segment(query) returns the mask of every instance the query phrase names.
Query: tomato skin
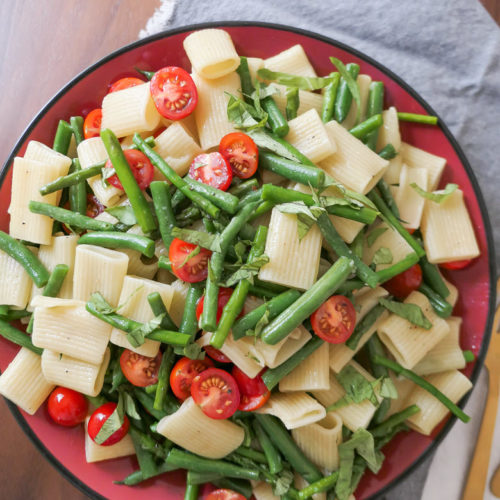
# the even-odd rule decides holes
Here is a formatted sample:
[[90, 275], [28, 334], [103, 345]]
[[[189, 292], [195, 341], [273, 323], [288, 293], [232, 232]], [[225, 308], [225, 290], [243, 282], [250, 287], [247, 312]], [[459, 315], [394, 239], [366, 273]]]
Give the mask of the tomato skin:
[[158, 70], [151, 79], [150, 86], [152, 98], [159, 113], [164, 117], [171, 120], [179, 120], [191, 114], [195, 108], [198, 101], [198, 95], [195, 83], [187, 71], [179, 67], [173, 66], [169, 66]]
[[422, 272], [421, 268], [417, 263], [415, 265], [403, 272], [393, 277], [382, 285], [389, 293], [399, 299], [404, 299], [413, 291], [417, 290], [422, 283]]
[[191, 386], [191, 395], [195, 403], [199, 405], [204, 413], [209, 417], [215, 419], [224, 419], [228, 418], [234, 414], [238, 407], [240, 402], [240, 394], [238, 386], [233, 376], [227, 372], [218, 368], [210, 368], [197, 375], [193, 380]]
[[245, 179], [251, 177], [256, 172], [258, 164], [258, 150], [256, 145], [252, 138], [241, 132], [233, 132], [223, 137], [220, 142], [219, 147], [219, 151], [226, 159], [237, 177]]
[[124, 375], [131, 384], [138, 387], [145, 387], [157, 383], [158, 379], [158, 373], [162, 357], [160, 350], [154, 358], [144, 356], [125, 348], [120, 357], [120, 366]]
[[104, 206], [95, 196], [91, 194], [87, 194], [87, 204], [86, 215], [89, 217], [94, 218], [96, 217], [103, 212], [104, 212], [105, 207]]
[[108, 94], [146, 83], [146, 82], [136, 77], [124, 77], [112, 83], [109, 88]]
[[[219, 289], [216, 320], [218, 324], [222, 314], [223, 309], [229, 300], [234, 290], [231, 288], [220, 287]], [[201, 315], [203, 311], [204, 303], [204, 294], [198, 301], [196, 308], [196, 316], [199, 323]]]
[[169, 248], [169, 259], [171, 263], [173, 273], [180, 279], [187, 282], [192, 283], [200, 282], [207, 278], [208, 272], [208, 266], [209, 260], [212, 254], [210, 250], [204, 248], [200, 248], [200, 253], [191, 257], [186, 263], [185, 260], [188, 255], [194, 251], [197, 245], [192, 244], [174, 237]]
[[211, 153], [204, 153], [197, 156], [192, 161], [189, 171], [189, 176], [193, 179], [226, 192], [232, 182], [233, 174], [231, 168], [225, 158], [219, 152], [213, 152]]
[[84, 120], [83, 129], [85, 139], [96, 137], [100, 135], [101, 124], [102, 120], [102, 108], [96, 108], [89, 112]]
[[[89, 419], [87, 431], [91, 439], [95, 441], [95, 439], [103, 425], [116, 408], [117, 404], [112, 402], [108, 402], [96, 409]], [[124, 420], [122, 426], [104, 441], [100, 446], [109, 446], [118, 442], [127, 434], [130, 425], [128, 417], [124, 415]]]
[[[123, 151], [123, 152], [140, 189], [143, 190], [147, 189], [153, 180], [154, 174], [154, 167], [148, 158], [140, 151], [133, 149], [129, 149]], [[116, 173], [114, 175], [106, 179], [110, 184], [118, 189], [124, 190], [121, 182]], [[113, 168], [112, 161], [108, 159], [104, 168]]]
[[322, 304], [311, 316], [310, 320], [315, 334], [327, 342], [336, 344], [345, 342], [351, 335], [355, 326], [356, 312], [352, 303], [349, 299], [341, 295], [334, 295]]
[[450, 270], [460, 270], [465, 268], [469, 266], [475, 259], [466, 259], [464, 260], [447, 262], [443, 263], [440, 263], [439, 266], [445, 269]]
[[232, 374], [235, 379], [239, 389], [241, 397], [238, 409], [242, 411], [252, 411], [257, 409], [264, 405], [269, 399], [271, 394], [270, 392], [264, 383], [261, 376], [266, 369], [262, 370], [256, 377], [252, 378], [249, 377], [235, 365], [232, 370]]
[[191, 385], [194, 378], [200, 373], [209, 368], [214, 366], [212, 361], [208, 358], [201, 360], [192, 360], [186, 357], [182, 357], [174, 366], [170, 374], [170, 385], [173, 392], [176, 397], [183, 401], [191, 395]]
[[232, 490], [228, 489], [216, 489], [206, 496], [205, 500], [245, 500], [244, 496]]
[[47, 406], [48, 412], [53, 421], [57, 424], [66, 427], [73, 427], [85, 421], [88, 409], [88, 400], [80, 393], [71, 389], [63, 387], [56, 387], [49, 396]]
[[209, 345], [203, 347], [203, 348], [208, 356], [214, 360], [220, 363], [231, 363], [232, 361], [224, 354], [219, 350]]

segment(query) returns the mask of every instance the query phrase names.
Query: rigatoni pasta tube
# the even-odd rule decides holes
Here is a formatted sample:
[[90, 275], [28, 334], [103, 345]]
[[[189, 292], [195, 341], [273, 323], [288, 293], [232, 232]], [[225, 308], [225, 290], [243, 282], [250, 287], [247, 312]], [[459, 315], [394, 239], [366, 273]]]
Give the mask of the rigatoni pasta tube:
[[[368, 101], [369, 90], [372, 80], [370, 76], [365, 74], [359, 74], [356, 80], [359, 89], [361, 105], [359, 117], [359, 123], [365, 120]], [[356, 125], [356, 120], [358, 108], [357, 103], [353, 100], [347, 117], [343, 120], [342, 125], [345, 129], [349, 130]]]
[[265, 68], [273, 71], [293, 74], [303, 76], [316, 76], [316, 73], [309, 60], [302, 46], [297, 44], [269, 58], [265, 59], [264, 64]]
[[446, 159], [435, 155], [409, 144], [402, 142], [399, 152], [403, 163], [411, 167], [424, 168], [428, 171], [428, 186], [431, 191], [436, 189], [439, 183], [443, 171], [446, 165]]
[[378, 133], [376, 150], [379, 151], [389, 144], [392, 144], [397, 153], [400, 149], [401, 145], [401, 137], [399, 127], [399, 121], [396, 107], [391, 107], [382, 112], [383, 124]]
[[420, 227], [421, 220], [426, 200], [415, 191], [410, 185], [414, 183], [426, 191], [428, 187], [428, 171], [424, 168], [409, 167], [403, 164], [400, 173], [399, 187], [395, 199], [400, 214], [400, 218], [404, 227], [408, 229], [416, 229]]
[[29, 299], [32, 286], [34, 286], [30, 277], [25, 270], [23, 266], [6, 253], [0, 250], [0, 303], [21, 308], [25, 308]]
[[[312, 109], [314, 109], [320, 114], [323, 100], [322, 94], [320, 94], [299, 89], [299, 107], [296, 114], [299, 116]], [[288, 88], [283, 85], [272, 83], [271, 85], [275, 87], [279, 90], [279, 93], [273, 94], [273, 99], [284, 116], [286, 113], [286, 89]]]

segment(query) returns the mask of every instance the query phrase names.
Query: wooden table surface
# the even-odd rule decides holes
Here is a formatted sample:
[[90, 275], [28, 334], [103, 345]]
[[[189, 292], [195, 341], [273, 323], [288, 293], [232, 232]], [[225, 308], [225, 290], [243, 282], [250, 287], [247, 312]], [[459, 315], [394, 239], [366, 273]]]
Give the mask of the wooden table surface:
[[[137, 39], [137, 35], [159, 4], [159, 0], [86, 0], [82, 2], [59, 0], [2, 0], [0, 4], [0, 45], [3, 49], [3, 56], [0, 62], [0, 79], [3, 88], [0, 94], [0, 116], [4, 116], [0, 138], [0, 166], [4, 163], [15, 142], [36, 112], [73, 76], [110, 52]], [[48, 462], [43, 459], [15, 422], [4, 401], [0, 397], [0, 498], [12, 500], [64, 500], [68, 499], [77, 500], [86, 498], [57, 472]], [[500, 0], [481, 0], [484, 5], [500, 25]]]

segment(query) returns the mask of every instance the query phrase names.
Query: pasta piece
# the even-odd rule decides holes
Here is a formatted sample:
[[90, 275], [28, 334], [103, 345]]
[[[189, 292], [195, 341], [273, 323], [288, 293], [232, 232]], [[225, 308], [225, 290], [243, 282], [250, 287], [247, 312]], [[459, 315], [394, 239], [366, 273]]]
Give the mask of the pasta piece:
[[391, 373], [390, 374], [391, 378], [397, 391], [398, 397], [390, 400], [390, 406], [388, 412], [387, 410], [386, 419], [390, 416], [403, 410], [409, 406], [406, 402], [410, 393], [415, 389], [416, 385], [411, 381], [403, 377], [398, 377]]
[[[77, 149], [78, 157], [83, 170], [108, 159], [108, 154], [100, 137], [94, 137], [83, 141], [78, 145]], [[97, 199], [106, 207], [117, 205], [124, 192], [111, 185], [106, 185], [102, 179], [102, 175], [99, 174], [86, 180], [88, 183]]]
[[428, 330], [412, 324], [402, 317], [392, 314], [379, 326], [378, 333], [381, 340], [395, 358], [397, 362], [407, 369], [411, 369], [435, 346], [448, 334], [450, 328], [447, 322], [443, 319], [436, 315], [431, 305], [426, 297], [420, 292], [414, 291], [406, 298], [404, 302], [414, 304], [420, 307], [423, 313], [433, 326]]
[[270, 484], [262, 481], [263, 482], [252, 482], [252, 492], [254, 497], [258, 500], [280, 500], [279, 496], [274, 495], [272, 487]]
[[242, 427], [228, 420], [221, 420], [213, 419], [205, 415], [199, 406], [194, 403], [193, 399], [189, 396], [176, 412], [161, 419], [157, 426], [157, 432], [169, 439], [179, 446], [191, 452], [204, 457], [215, 459], [223, 458], [242, 444], [245, 433]]
[[201, 29], [190, 34], [184, 39], [183, 46], [194, 70], [202, 77], [208, 79], [216, 79], [224, 76], [236, 70], [239, 65], [240, 60], [230, 36], [227, 32], [221, 29]]
[[282, 379], [279, 383], [279, 388], [280, 392], [304, 391], [319, 390], [325, 390], [329, 389], [329, 343], [324, 343], [300, 364], [289, 374]]
[[158, 111], [151, 96], [149, 81], [148, 83], [131, 87], [118, 91], [106, 94], [102, 102], [102, 129], [110, 129], [119, 138], [138, 132], [147, 131], [152, 131], [159, 126], [161, 116]]
[[477, 257], [480, 253], [471, 220], [461, 190], [457, 189], [451, 196], [440, 204], [427, 200], [425, 205], [421, 228], [428, 260], [432, 263], [471, 259]]
[[352, 243], [364, 226], [364, 224], [360, 222], [338, 216], [330, 215], [329, 217], [333, 225], [343, 240], [348, 244]]
[[30, 296], [32, 286], [32, 280], [25, 270], [22, 265], [15, 260], [6, 253], [0, 250], [0, 303], [6, 305], [18, 307], [22, 309], [26, 307]]
[[321, 249], [322, 237], [318, 227], [313, 225], [307, 234], [299, 242], [296, 215], [280, 212], [276, 206], [272, 212], [266, 244], [265, 253], [269, 258], [269, 262], [260, 269], [259, 279], [304, 290], [310, 288], [317, 278]]
[[42, 373], [40, 356], [25, 347], [21, 348], [0, 377], [0, 394], [14, 403], [26, 412], [31, 415], [35, 414], [38, 409], [48, 396], [55, 385], [47, 381]]
[[409, 144], [402, 142], [399, 152], [402, 158], [403, 163], [404, 163], [410, 167], [425, 168], [428, 172], [428, 182], [429, 190], [433, 191], [437, 188], [443, 171], [446, 164], [446, 159], [432, 154]]
[[257, 413], [274, 415], [282, 421], [287, 429], [293, 429], [313, 423], [323, 419], [326, 415], [325, 409], [313, 398], [304, 392], [282, 393], [277, 392], [272, 394], [267, 403], [259, 409], [254, 411]]
[[351, 134], [335, 121], [330, 121], [325, 127], [331, 140], [337, 144], [337, 152], [320, 162], [319, 166], [327, 173], [350, 189], [360, 193], [365, 194], [373, 188], [384, 173], [388, 166], [388, 161], [383, 159], [365, 145], [358, 139]]
[[[424, 435], [430, 435], [435, 426], [449, 413], [448, 409], [436, 398], [428, 392], [417, 386], [409, 396], [406, 403], [406, 407], [413, 404], [418, 405], [420, 411], [408, 419], [406, 422], [411, 428]], [[427, 376], [425, 379], [448, 397], [452, 402], [456, 403], [472, 388], [472, 384], [468, 378], [460, 372], [456, 370], [452, 370]]]
[[401, 147], [401, 137], [399, 127], [399, 121], [396, 108], [393, 106], [382, 112], [383, 124], [379, 129], [377, 140], [376, 150], [379, 151], [389, 144], [391, 144], [398, 153]]
[[185, 303], [186, 299], [189, 289], [189, 284], [181, 280], [177, 279], [171, 283], [171, 287], [173, 290], [173, 294], [170, 307], [169, 312], [174, 322], [179, 326], [182, 318]]
[[393, 184], [398, 184], [401, 170], [403, 164], [402, 157], [399, 152], [393, 159], [389, 160], [389, 165], [382, 178], [392, 187]]
[[240, 79], [237, 73], [233, 72], [214, 80], [208, 80], [195, 73], [191, 74], [196, 85], [198, 93], [198, 102], [194, 111], [198, 133], [200, 140], [201, 148], [205, 150], [219, 145], [221, 138], [227, 134], [236, 131], [233, 125], [229, 122], [227, 114], [228, 94], [239, 97], [241, 84]]
[[400, 218], [404, 227], [411, 229], [416, 229], [420, 227], [421, 220], [426, 200], [415, 191], [411, 186], [413, 182], [423, 189], [427, 191], [428, 183], [428, 173], [426, 169], [422, 168], [413, 168], [403, 164], [400, 174], [399, 187], [395, 199], [397, 205], [400, 213]]
[[264, 59], [255, 57], [247, 57], [247, 60], [249, 71], [252, 81], [254, 81], [258, 78], [257, 73], [258, 70], [264, 67]]
[[302, 46], [298, 44], [287, 49], [272, 57], [265, 59], [264, 64], [267, 69], [274, 71], [288, 73], [303, 76], [316, 76], [316, 73], [311, 64]]
[[[312, 92], [303, 90], [299, 90], [299, 107], [297, 111], [297, 117], [314, 108], [319, 113], [321, 112], [323, 97], [319, 94]], [[280, 84], [272, 83], [271, 85], [275, 87], [279, 90], [279, 93], [273, 94], [273, 98], [281, 112], [285, 115], [286, 113], [286, 87]]]
[[[357, 76], [356, 82], [359, 89], [361, 104], [360, 114], [358, 124], [366, 119], [366, 113], [368, 101], [370, 86], [372, 79], [369, 75], [361, 74]], [[357, 104], [353, 99], [348, 115], [342, 123], [342, 125], [345, 129], [349, 130], [356, 125], [357, 109]]]
[[464, 368], [466, 364], [459, 342], [460, 330], [462, 319], [458, 317], [451, 317], [446, 320], [450, 328], [449, 333], [433, 348], [425, 356], [412, 370], [419, 375], [427, 375], [440, 372], [452, 370], [459, 370]]
[[87, 464], [126, 456], [135, 455], [135, 448], [130, 434], [126, 434], [120, 441], [112, 445], [103, 446], [96, 443], [91, 439], [88, 433], [88, 422], [91, 417], [87, 417], [85, 421], [85, 455]]
[[307, 458], [319, 467], [330, 471], [338, 468], [339, 464], [338, 449], [338, 445], [342, 443], [342, 420], [339, 416], [329, 412], [324, 419], [315, 423], [292, 430], [292, 437]]
[[68, 356], [97, 365], [102, 363], [111, 332], [112, 327], [86, 311], [84, 302], [75, 303], [73, 300], [53, 299], [53, 304], [48, 306], [39, 306], [34, 309], [34, 322], [32, 338], [33, 344], [38, 347], [55, 351], [59, 351]]
[[74, 276], [73, 291], [73, 298], [78, 300], [87, 301], [94, 292], [98, 292], [113, 306], [117, 306], [123, 281], [127, 271], [128, 263], [128, 257], [123, 253], [105, 248], [89, 245], [78, 245], [76, 251]]
[[[147, 300], [148, 295], [155, 292], [159, 293], [167, 310], [171, 307], [173, 292], [171, 286], [150, 280], [133, 276], [125, 276], [119, 300], [119, 304], [123, 304], [119, 313], [126, 317], [139, 322], [146, 323], [155, 317]], [[121, 346], [145, 356], [154, 357], [158, 352], [160, 346], [160, 342], [148, 339], [141, 345], [137, 347], [132, 346], [128, 340], [125, 332], [113, 327], [111, 334], [111, 343]]]
[[108, 366], [110, 358], [110, 350], [106, 349], [103, 361], [100, 365], [96, 365], [69, 357], [61, 353], [45, 349], [42, 354], [41, 358], [41, 366], [43, 374], [48, 381], [80, 392], [86, 395], [93, 396], [97, 396], [100, 392], [102, 388], [104, 380], [104, 376]]

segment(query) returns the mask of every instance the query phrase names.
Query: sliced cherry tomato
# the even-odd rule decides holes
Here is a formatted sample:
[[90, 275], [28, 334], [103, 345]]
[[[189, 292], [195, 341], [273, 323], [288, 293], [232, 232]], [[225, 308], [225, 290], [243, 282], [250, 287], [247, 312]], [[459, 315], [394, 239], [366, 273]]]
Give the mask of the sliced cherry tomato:
[[171, 243], [169, 249], [169, 259], [171, 263], [173, 273], [182, 280], [190, 283], [194, 283], [202, 281], [208, 276], [208, 265], [210, 257], [212, 253], [210, 250], [200, 247], [200, 252], [189, 258], [187, 257], [196, 250], [197, 245], [186, 242], [175, 237]]
[[422, 282], [422, 272], [421, 268], [417, 263], [415, 265], [403, 272], [395, 276], [383, 284], [383, 287], [391, 294], [400, 299], [404, 299], [413, 291], [417, 290], [420, 286]]
[[87, 194], [87, 204], [86, 215], [89, 217], [94, 218], [98, 216], [100, 214], [104, 212], [105, 208], [103, 204], [93, 195], [89, 194]]
[[47, 408], [50, 416], [56, 424], [67, 427], [73, 427], [85, 421], [88, 409], [88, 401], [82, 394], [74, 390], [62, 387], [56, 387], [49, 396]]
[[213, 152], [211, 153], [204, 153], [197, 156], [192, 161], [189, 171], [189, 176], [193, 179], [221, 190], [226, 191], [229, 187], [231, 183], [233, 175], [231, 168], [225, 158], [219, 152]]
[[[113, 402], [108, 402], [96, 409], [89, 419], [88, 426], [88, 433], [92, 440], [95, 440], [105, 421], [107, 421], [118, 405]], [[99, 444], [102, 446], [108, 446], [118, 442], [127, 434], [130, 424], [127, 416], [124, 414], [122, 426], [117, 430], [102, 443]]]
[[256, 172], [258, 164], [258, 150], [256, 145], [252, 138], [241, 132], [236, 132], [225, 135], [221, 140], [219, 146], [219, 151], [226, 159], [229, 163], [234, 173], [237, 177], [245, 179], [250, 177]]
[[440, 263], [439, 266], [445, 269], [450, 270], [460, 270], [465, 268], [470, 265], [473, 261], [475, 259], [465, 259], [467, 260], [452, 261], [450, 262]]
[[85, 140], [93, 137], [99, 137], [100, 133], [102, 118], [102, 108], [96, 108], [89, 112], [84, 120], [83, 129]]
[[232, 361], [225, 355], [219, 350], [209, 345], [208, 345], [203, 348], [208, 356], [214, 360], [220, 363], [231, 363]]
[[244, 496], [232, 490], [228, 489], [217, 489], [208, 494], [205, 500], [245, 500]]
[[233, 415], [237, 409], [240, 403], [240, 394], [237, 383], [232, 375], [222, 369], [214, 368], [210, 368], [197, 375], [193, 380], [191, 386], [191, 394], [195, 403], [199, 405], [204, 413], [211, 418], [216, 419], [226, 419]]
[[108, 93], [111, 93], [122, 90], [139, 85], [147, 83], [139, 78], [133, 77], [126, 77], [120, 79], [116, 81], [110, 85]]
[[234, 366], [232, 370], [232, 374], [236, 381], [241, 395], [240, 403], [238, 409], [242, 411], [252, 411], [257, 409], [264, 405], [269, 399], [271, 394], [270, 392], [264, 383], [261, 376], [265, 369], [260, 372], [256, 377], [252, 378], [249, 377], [242, 371], [238, 367]]
[[150, 84], [152, 98], [158, 111], [163, 117], [173, 120], [179, 120], [189, 115], [195, 108], [198, 101], [198, 96], [196, 86], [188, 72], [179, 67], [173, 66], [169, 66], [161, 69], [156, 72], [152, 78]]
[[184, 400], [188, 398], [191, 394], [191, 385], [194, 378], [203, 371], [214, 366], [212, 361], [210, 359], [206, 358], [202, 360], [192, 360], [186, 357], [183, 357], [175, 364], [170, 374], [170, 385], [173, 392], [179, 399]]
[[129, 382], [138, 387], [145, 387], [157, 383], [158, 379], [158, 372], [160, 367], [162, 356], [160, 350], [155, 358], [154, 358], [141, 355], [125, 348], [120, 357], [120, 366], [123, 373]]
[[344, 296], [340, 295], [333, 295], [326, 301], [312, 314], [310, 319], [314, 332], [321, 338], [327, 342], [335, 344], [345, 342], [351, 335], [355, 327], [356, 313], [352, 302]]
[[[123, 151], [123, 152], [140, 189], [144, 190], [149, 187], [150, 183], [153, 181], [154, 173], [154, 168], [149, 159], [140, 151], [133, 149], [129, 149]], [[110, 184], [119, 189], [123, 190], [123, 187], [116, 173], [107, 179]], [[113, 168], [111, 160], [107, 160], [104, 168]]]
[[[219, 290], [218, 297], [217, 312], [216, 319], [217, 323], [218, 323], [222, 314], [223, 309], [229, 300], [234, 290], [231, 288], [220, 287]], [[199, 300], [197, 304], [196, 311], [197, 320], [199, 320], [203, 311], [204, 303], [204, 294]]]

